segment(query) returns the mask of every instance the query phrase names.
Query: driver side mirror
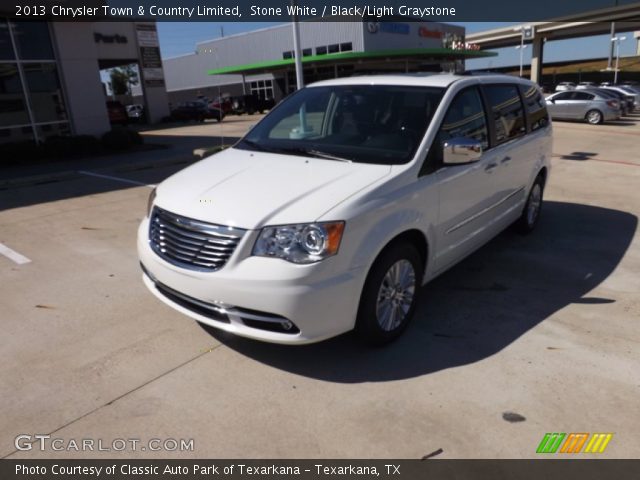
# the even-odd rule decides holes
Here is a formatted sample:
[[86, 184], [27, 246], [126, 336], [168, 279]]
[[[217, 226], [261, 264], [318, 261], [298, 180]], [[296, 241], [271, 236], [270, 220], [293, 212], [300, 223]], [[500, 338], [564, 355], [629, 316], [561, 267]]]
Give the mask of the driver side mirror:
[[481, 157], [482, 153], [482, 144], [477, 140], [465, 137], [455, 137], [444, 142], [443, 149], [443, 163], [446, 165], [459, 165], [478, 161]]

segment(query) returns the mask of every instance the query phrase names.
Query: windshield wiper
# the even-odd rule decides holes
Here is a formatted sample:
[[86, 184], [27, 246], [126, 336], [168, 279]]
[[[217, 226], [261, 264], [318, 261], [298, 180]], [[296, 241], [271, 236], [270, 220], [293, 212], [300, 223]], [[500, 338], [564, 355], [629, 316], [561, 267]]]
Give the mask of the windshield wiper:
[[352, 160], [334, 155], [328, 153], [313, 149], [301, 147], [275, 147], [262, 144], [248, 139], [245, 139], [240, 142], [240, 145], [245, 145], [249, 147], [253, 150], [272, 153], [301, 155], [337, 161], [352, 163]]
[[318, 158], [344, 162], [349, 163], [354, 162], [350, 159], [337, 156], [324, 152], [313, 149], [300, 149], [300, 151], [304, 153], [312, 156]]

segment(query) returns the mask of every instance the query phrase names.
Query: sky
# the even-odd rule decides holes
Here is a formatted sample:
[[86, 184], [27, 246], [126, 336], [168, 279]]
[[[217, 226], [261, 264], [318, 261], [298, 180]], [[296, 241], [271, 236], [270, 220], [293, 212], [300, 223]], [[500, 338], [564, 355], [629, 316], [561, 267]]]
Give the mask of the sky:
[[[218, 38], [222, 35], [226, 36], [276, 25], [281, 23], [253, 22], [227, 22], [221, 23], [199, 22], [157, 22], [162, 57], [166, 58], [193, 53], [197, 42]], [[545, 43], [544, 61], [549, 62], [607, 57], [610, 43], [608, 35], [597, 36], [566, 40], [552, 41]], [[519, 65], [519, 51], [512, 47], [493, 50], [500, 55], [487, 59], [478, 59], [467, 61], [467, 69], [487, 68]], [[516, 24], [507, 22], [468, 22], [454, 24], [464, 26], [469, 33], [507, 26]], [[634, 55], [636, 50], [636, 42], [632, 32], [621, 34], [627, 37], [620, 45], [620, 56]], [[531, 47], [524, 49], [523, 60], [525, 65], [529, 63], [531, 58]]]

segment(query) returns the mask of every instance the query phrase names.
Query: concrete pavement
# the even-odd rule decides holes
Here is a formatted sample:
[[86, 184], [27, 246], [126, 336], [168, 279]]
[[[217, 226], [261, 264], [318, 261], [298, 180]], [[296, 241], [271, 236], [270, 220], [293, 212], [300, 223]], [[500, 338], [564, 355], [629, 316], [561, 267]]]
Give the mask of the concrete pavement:
[[[0, 321], [6, 341], [0, 344], [0, 433], [0, 456], [12, 458], [60, 457], [75, 458], [306, 458], [417, 458], [441, 448], [440, 458], [532, 458], [545, 432], [613, 432], [614, 437], [602, 458], [636, 458], [640, 447], [637, 401], [640, 390], [640, 237], [638, 233], [640, 162], [636, 149], [640, 138], [640, 117], [631, 117], [619, 125], [595, 126], [556, 122], [553, 168], [539, 229], [527, 238], [507, 232], [425, 287], [415, 322], [398, 342], [382, 350], [361, 347], [348, 335], [316, 345], [295, 348], [263, 344], [212, 332], [158, 302], [142, 285], [135, 249], [136, 228], [144, 213], [149, 189], [113, 179], [87, 177], [0, 191], [0, 242], [28, 257], [32, 262], [21, 266], [0, 255]], [[193, 439], [193, 451], [153, 451], [127, 448], [124, 452], [15, 450], [14, 440], [17, 434], [49, 434], [67, 444], [70, 439], [102, 439], [109, 447], [115, 439], [140, 439], [143, 447], [150, 438]], [[131, 181], [154, 184], [181, 167], [169, 165], [152, 169], [105, 173]], [[189, 126], [188, 136], [199, 137], [203, 126]]]

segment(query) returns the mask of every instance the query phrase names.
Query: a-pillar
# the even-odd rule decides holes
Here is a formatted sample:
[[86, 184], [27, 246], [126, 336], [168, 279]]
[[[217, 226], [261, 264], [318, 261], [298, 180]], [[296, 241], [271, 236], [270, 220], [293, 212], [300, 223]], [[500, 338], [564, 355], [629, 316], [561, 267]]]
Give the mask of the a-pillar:
[[542, 77], [543, 55], [544, 44], [544, 40], [542, 36], [536, 35], [532, 42], [532, 53], [531, 64], [530, 79], [534, 82], [540, 84]]

